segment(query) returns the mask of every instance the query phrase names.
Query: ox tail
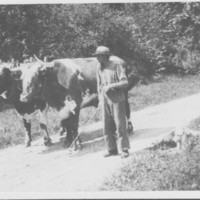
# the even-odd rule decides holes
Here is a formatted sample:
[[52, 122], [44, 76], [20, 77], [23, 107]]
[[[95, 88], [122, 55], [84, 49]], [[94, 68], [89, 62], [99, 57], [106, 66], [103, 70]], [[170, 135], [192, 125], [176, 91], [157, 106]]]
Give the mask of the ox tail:
[[99, 103], [98, 96], [97, 94], [92, 94], [89, 96], [84, 97], [84, 98], [81, 104], [81, 109], [87, 107], [91, 106], [98, 107], [98, 101]]

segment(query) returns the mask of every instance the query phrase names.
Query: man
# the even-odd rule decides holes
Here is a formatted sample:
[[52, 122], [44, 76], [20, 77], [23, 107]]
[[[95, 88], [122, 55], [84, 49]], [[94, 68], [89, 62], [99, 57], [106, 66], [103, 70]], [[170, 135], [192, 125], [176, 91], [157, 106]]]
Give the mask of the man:
[[97, 89], [101, 106], [102, 106], [103, 130], [105, 137], [105, 141], [108, 152], [105, 156], [106, 157], [118, 155], [117, 138], [118, 137], [119, 147], [121, 151], [121, 157], [125, 158], [129, 156], [129, 151], [130, 145], [126, 127], [126, 106], [124, 90], [128, 87], [128, 81], [125, 73], [124, 62], [123, 60], [115, 56], [111, 56], [109, 48], [103, 46], [99, 46], [94, 54], [99, 62], [99, 65], [97, 71]]

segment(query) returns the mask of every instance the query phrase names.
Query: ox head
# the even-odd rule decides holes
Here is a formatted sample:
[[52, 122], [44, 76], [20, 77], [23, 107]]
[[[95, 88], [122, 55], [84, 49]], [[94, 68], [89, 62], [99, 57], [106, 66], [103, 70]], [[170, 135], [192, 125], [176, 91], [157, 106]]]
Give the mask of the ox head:
[[44, 98], [47, 102], [47, 103], [51, 105], [59, 110], [63, 107], [67, 108], [61, 111], [61, 116], [68, 115], [74, 112], [76, 106], [76, 102], [78, 102], [80, 98], [80, 94], [79, 89], [79, 85], [78, 77], [80, 76], [76, 69], [74, 64], [68, 59], [61, 59], [57, 60], [47, 63], [41, 61], [36, 63], [28, 69], [23, 71], [23, 73], [21, 77], [23, 90], [20, 96], [20, 101], [27, 102], [36, 97]]
[[80, 76], [76, 69], [74, 68], [74, 64], [68, 59], [63, 59], [54, 61], [48, 63], [41, 61], [36, 62], [35, 64], [28, 68], [23, 70], [22, 77], [21, 75], [22, 85], [23, 91], [21, 95], [21, 101], [29, 101], [31, 98], [41, 96], [47, 86], [50, 87], [54, 82], [58, 84], [67, 90], [71, 90], [73, 88], [77, 86], [78, 80]]
[[42, 62], [37, 62], [29, 68], [25, 69], [23, 69], [21, 77], [22, 85], [22, 92], [20, 96], [20, 101], [25, 102], [27, 102], [31, 100], [32, 98], [40, 96], [44, 89], [43, 85], [44, 86], [47, 69], [44, 63]]

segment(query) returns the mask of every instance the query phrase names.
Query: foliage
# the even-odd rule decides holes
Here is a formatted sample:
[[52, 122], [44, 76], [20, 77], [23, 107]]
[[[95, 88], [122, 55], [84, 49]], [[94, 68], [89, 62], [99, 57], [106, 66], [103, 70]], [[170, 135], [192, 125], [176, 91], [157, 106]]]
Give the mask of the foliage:
[[98, 45], [105, 45], [110, 47], [113, 53], [129, 61], [132, 65], [136, 67], [141, 74], [150, 75], [156, 71], [177, 72], [194, 74], [198, 72], [200, 63], [199, 58], [200, 44], [199, 40], [200, 28], [200, 19], [199, 14], [200, 6], [200, 2], [173, 2], [169, 3], [152, 2], [150, 3], [123, 3], [119, 4], [115, 3], [105, 4], [64, 4], [4, 5], [0, 5], [0, 55], [3, 60], [7, 61], [12, 57], [22, 62], [26, 56], [31, 56], [35, 54], [42, 59], [46, 56], [51, 55], [55, 58], [72, 57], [90, 57]]
[[196, 118], [191, 121], [189, 125], [189, 128], [196, 131], [200, 131], [200, 117], [198, 118]]
[[177, 152], [172, 150], [164, 151], [158, 149], [154, 150], [144, 150], [135, 154], [134, 156], [125, 163], [123, 165], [111, 178], [105, 180], [104, 184], [100, 188], [100, 190], [115, 191], [158, 191], [195, 190], [199, 190], [200, 178], [200, 172], [199, 174], [200, 167], [199, 162], [200, 164], [199, 152], [200, 154], [199, 143], [197, 148], [190, 154], [183, 152]]
[[199, 31], [198, 11], [200, 4], [198, 3], [166, 3], [144, 4], [146, 5], [139, 4], [140, 8], [136, 14], [136, 20], [140, 28], [140, 35], [139, 40], [148, 54], [148, 58], [154, 63], [154, 68], [158, 70], [164, 69], [169, 72], [183, 71], [187, 73], [194, 73], [194, 68], [199, 68], [199, 59], [198, 61], [199, 54], [198, 43], [197, 39], [199, 36]]

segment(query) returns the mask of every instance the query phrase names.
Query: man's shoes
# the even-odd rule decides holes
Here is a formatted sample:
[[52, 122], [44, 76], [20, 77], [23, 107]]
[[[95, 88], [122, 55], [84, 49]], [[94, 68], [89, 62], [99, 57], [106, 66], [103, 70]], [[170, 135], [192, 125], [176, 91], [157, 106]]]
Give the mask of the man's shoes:
[[118, 155], [118, 150], [110, 150], [112, 151], [108, 151], [108, 153], [104, 155], [104, 157], [108, 157]]
[[121, 158], [127, 158], [129, 155], [129, 151], [127, 150], [123, 150], [121, 156]]

